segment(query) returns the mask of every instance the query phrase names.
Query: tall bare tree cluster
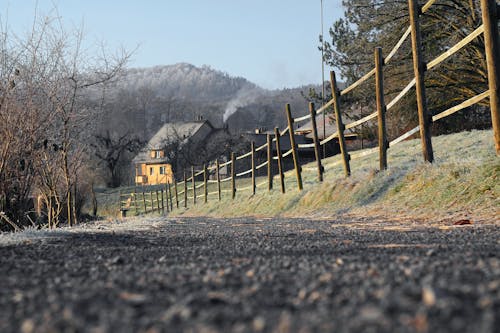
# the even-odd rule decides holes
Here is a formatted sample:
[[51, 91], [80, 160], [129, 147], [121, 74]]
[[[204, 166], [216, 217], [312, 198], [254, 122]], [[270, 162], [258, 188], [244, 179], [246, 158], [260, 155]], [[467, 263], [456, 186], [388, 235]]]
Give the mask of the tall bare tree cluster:
[[[88, 103], [86, 96], [91, 90], [95, 94], [101, 93], [109, 82], [115, 79], [128, 58], [125, 53], [111, 57], [90, 55], [82, 48], [83, 38], [80, 32], [69, 33], [63, 29], [60, 20], [45, 17], [36, 20], [31, 32], [25, 37], [14, 36], [5, 27], [0, 30], [0, 213], [0, 226], [18, 226], [36, 222], [37, 217], [51, 228], [64, 221], [71, 225], [77, 221], [82, 200], [82, 192], [92, 177], [89, 165], [90, 152], [87, 144], [98, 119], [99, 103]], [[38, 216], [32, 211], [38, 207]]]

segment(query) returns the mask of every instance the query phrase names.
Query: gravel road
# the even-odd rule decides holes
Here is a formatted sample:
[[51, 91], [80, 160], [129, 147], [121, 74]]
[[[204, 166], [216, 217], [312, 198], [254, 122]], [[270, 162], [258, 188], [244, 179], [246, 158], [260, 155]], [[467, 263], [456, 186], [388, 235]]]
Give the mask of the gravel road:
[[0, 332], [209, 332], [220, 331], [243, 332], [462, 332], [500, 332], [500, 228], [498, 224], [480, 224], [461, 226], [386, 220], [347, 218], [342, 221], [294, 219], [254, 219], [150, 218], [145, 220], [111, 221], [50, 232], [28, 232], [20, 234], [0, 235]]

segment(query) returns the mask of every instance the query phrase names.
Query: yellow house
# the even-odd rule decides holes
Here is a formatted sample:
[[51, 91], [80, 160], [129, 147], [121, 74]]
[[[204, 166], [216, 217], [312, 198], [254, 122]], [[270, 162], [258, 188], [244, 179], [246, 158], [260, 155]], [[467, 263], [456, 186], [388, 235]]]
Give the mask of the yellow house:
[[181, 146], [189, 140], [201, 141], [205, 139], [215, 130], [208, 121], [199, 121], [182, 123], [167, 123], [152, 137], [148, 144], [133, 160], [135, 167], [135, 181], [136, 185], [152, 185], [172, 183], [174, 178], [173, 169], [168, 157], [167, 147], [178, 141]]
[[165, 154], [164, 150], [150, 150], [150, 161], [144, 161], [135, 165], [136, 170], [136, 174], [135, 181], [136, 185], [153, 185], [171, 183], [173, 182], [173, 174], [171, 165], [168, 163], [166, 163]]

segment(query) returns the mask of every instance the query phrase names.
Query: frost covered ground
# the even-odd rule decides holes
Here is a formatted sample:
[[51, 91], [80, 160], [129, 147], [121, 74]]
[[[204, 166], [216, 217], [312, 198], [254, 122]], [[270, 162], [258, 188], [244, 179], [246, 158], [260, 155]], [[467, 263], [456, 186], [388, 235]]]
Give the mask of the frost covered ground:
[[459, 226], [446, 222], [345, 217], [341, 219], [238, 218], [228, 219], [156, 217], [152, 218], [106, 221], [53, 231], [26, 231], [22, 233], [0, 235], [0, 308], [0, 332], [7, 332], [273, 332], [358, 331], [381, 332], [393, 331], [416, 332], [498, 332], [500, 327], [500, 230], [497, 224], [481, 223]]

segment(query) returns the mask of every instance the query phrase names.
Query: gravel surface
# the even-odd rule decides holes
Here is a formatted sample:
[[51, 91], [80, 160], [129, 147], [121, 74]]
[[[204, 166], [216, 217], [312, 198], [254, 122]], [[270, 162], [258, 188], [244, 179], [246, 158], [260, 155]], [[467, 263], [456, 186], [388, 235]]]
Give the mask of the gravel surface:
[[500, 227], [495, 224], [458, 226], [369, 219], [325, 220], [283, 219], [221, 219], [185, 218], [181, 219], [151, 218], [147, 220], [105, 222], [52, 232], [29, 232], [13, 235], [0, 235], [0, 332], [208, 332], [219, 331], [246, 332], [250, 331], [297, 332], [496, 332], [500, 332]]

